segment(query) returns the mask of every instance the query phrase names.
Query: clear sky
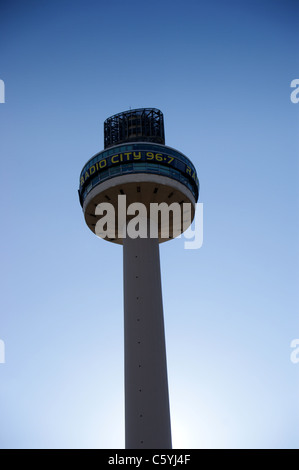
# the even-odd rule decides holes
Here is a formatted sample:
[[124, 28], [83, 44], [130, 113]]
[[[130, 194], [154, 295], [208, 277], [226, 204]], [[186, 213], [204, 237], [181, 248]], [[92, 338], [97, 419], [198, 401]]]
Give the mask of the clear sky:
[[299, 105], [290, 102], [291, 81], [299, 77], [298, 40], [298, 1], [286, 0], [189, 0], [115, 1], [71, 0], [2, 0], [0, 7], [0, 77], [5, 83], [5, 103], [0, 104], [1, 200], [1, 299], [0, 338], [5, 344], [6, 362], [0, 365], [0, 446], [4, 448], [124, 448], [122, 248], [98, 239], [85, 225], [77, 193], [80, 172], [86, 160], [103, 148], [103, 120], [112, 115], [130, 108], [157, 107], [164, 113], [166, 144], [184, 152], [195, 164], [201, 184], [200, 202], [204, 204], [204, 243], [200, 250], [184, 250], [183, 239], [161, 245], [161, 257], [173, 441], [175, 448], [299, 448], [299, 365], [290, 361], [292, 339], [299, 338], [298, 251], [298, 139]]

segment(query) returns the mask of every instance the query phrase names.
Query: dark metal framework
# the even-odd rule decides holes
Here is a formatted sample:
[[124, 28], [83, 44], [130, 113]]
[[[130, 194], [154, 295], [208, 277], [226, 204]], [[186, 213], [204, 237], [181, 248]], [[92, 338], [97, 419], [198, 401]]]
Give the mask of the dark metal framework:
[[105, 120], [104, 125], [104, 147], [105, 149], [121, 143], [130, 142], [153, 142], [165, 145], [164, 124], [163, 114], [159, 109], [153, 108], [142, 108], [126, 111], [112, 116]]

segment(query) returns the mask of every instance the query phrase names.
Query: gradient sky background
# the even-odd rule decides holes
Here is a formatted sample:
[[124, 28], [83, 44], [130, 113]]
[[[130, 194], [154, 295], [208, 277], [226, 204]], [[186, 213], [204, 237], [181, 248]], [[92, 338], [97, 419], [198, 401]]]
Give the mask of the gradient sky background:
[[0, 447], [5, 448], [124, 448], [122, 248], [94, 237], [85, 225], [77, 194], [80, 172], [85, 162], [103, 147], [103, 120], [117, 112], [140, 107], [157, 107], [164, 113], [166, 144], [182, 151], [195, 163], [201, 184], [200, 202], [204, 203], [204, 244], [200, 250], [184, 250], [183, 238], [161, 246], [161, 257], [173, 441], [175, 448], [299, 448], [299, 365], [290, 361], [292, 339], [299, 338], [298, 173], [298, 138], [299, 104], [290, 102], [290, 82], [299, 76], [298, 0], [215, 1], [171, 0], [135, 1], [0, 0], [0, 77], [6, 84], [6, 103], [0, 104], [1, 200], [1, 299], [0, 338], [5, 342], [6, 364], [0, 364]]

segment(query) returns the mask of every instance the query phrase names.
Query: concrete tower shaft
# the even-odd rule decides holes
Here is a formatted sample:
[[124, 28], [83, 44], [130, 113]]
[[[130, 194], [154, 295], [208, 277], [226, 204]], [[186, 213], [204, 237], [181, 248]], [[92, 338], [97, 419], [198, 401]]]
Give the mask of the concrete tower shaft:
[[125, 422], [126, 448], [171, 449], [171, 432], [166, 357], [161, 280], [158, 239], [150, 238], [138, 238], [134, 240], [126, 237], [123, 244], [124, 276], [124, 330], [125, 352]]

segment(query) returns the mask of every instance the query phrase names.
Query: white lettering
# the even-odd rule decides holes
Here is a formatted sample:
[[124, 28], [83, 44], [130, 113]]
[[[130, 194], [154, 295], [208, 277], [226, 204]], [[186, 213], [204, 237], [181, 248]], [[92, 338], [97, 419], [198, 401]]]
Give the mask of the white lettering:
[[116, 453], [115, 457], [109, 457], [108, 460], [108, 464], [115, 465], [135, 465], [137, 469], [139, 467], [142, 461], [142, 457], [129, 457], [131, 456], [125, 457], [120, 456], [117, 454]]
[[5, 345], [4, 341], [0, 339], [0, 363], [5, 363]]
[[196, 207], [194, 222], [194, 231], [191, 224], [187, 230], [186, 230], [184, 234], [185, 238], [189, 239], [193, 238], [193, 240], [189, 242], [184, 242], [184, 248], [187, 249], [200, 249], [203, 243], [203, 203], [198, 203], [197, 202]]
[[0, 79], [0, 103], [5, 103], [5, 86], [4, 81]]
[[129, 205], [127, 211], [127, 215], [135, 215], [137, 210], [139, 214], [129, 221], [127, 225], [127, 233], [130, 238], [134, 239], [139, 237], [142, 238], [147, 238], [147, 212], [146, 207], [143, 203], [136, 202]]
[[293, 90], [290, 96], [291, 101], [296, 104], [297, 103], [299, 102], [299, 79], [293, 79], [290, 85], [293, 88], [295, 88], [295, 90]]
[[297, 348], [292, 351], [290, 358], [292, 363], [297, 364], [295, 363], [299, 363], [299, 347], [295, 347], [298, 346], [299, 346], [299, 339], [295, 339], [291, 341], [290, 347], [293, 348]]
[[[95, 234], [102, 238], [115, 238], [115, 213], [114, 206], [109, 203], [101, 203], [96, 206], [95, 212], [95, 216], [96, 215], [104, 216], [97, 221], [95, 228]], [[103, 215], [105, 211], [107, 214]]]
[[170, 211], [172, 212], [173, 218], [172, 229], [173, 227], [172, 234], [173, 238], [178, 237], [181, 233], [181, 209], [180, 204], [175, 202], [169, 205], [165, 202], [159, 203], [150, 203], [150, 218], [156, 221], [156, 225], [150, 227], [150, 238], [158, 238], [158, 227], [159, 217], [158, 213], [160, 212], [161, 216], [161, 238], [169, 238], [170, 220]]

